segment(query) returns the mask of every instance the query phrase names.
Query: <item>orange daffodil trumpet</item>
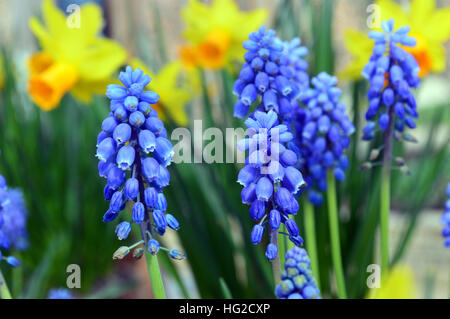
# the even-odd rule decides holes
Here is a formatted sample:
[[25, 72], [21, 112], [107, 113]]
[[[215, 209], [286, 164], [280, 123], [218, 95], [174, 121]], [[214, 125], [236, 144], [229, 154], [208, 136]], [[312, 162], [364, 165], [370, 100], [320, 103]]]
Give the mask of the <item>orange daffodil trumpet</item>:
[[30, 28], [39, 41], [42, 51], [32, 55], [28, 62], [30, 76], [28, 90], [32, 100], [44, 111], [50, 111], [58, 106], [63, 96], [69, 92], [82, 102], [90, 102], [93, 94], [102, 93], [112, 74], [126, 61], [126, 51], [115, 41], [99, 36], [103, 26], [102, 12], [99, 6], [92, 4], [86, 4], [80, 7], [79, 25], [74, 26], [68, 23], [68, 17], [56, 7], [52, 0], [44, 0], [42, 10], [44, 25], [35, 18], [30, 19]]
[[[374, 2], [379, 7], [380, 17], [380, 21], [386, 21], [393, 17], [398, 25], [409, 25], [411, 29], [410, 35], [418, 41], [416, 47], [404, 47], [405, 50], [413, 55], [417, 61], [420, 67], [419, 77], [423, 77], [432, 72], [439, 73], [445, 71], [445, 52], [444, 43], [450, 39], [450, 7], [437, 9], [435, 0], [414, 0], [410, 1], [409, 10], [405, 10], [402, 6], [392, 0], [378, 0]], [[361, 73], [365, 64], [369, 60], [373, 47], [373, 42], [367, 37], [365, 32], [354, 30], [347, 30], [344, 37], [344, 45], [353, 57], [351, 62], [347, 65], [341, 73], [341, 77], [354, 80], [361, 78]]]
[[249, 12], [241, 12], [236, 4], [233, 0], [213, 0], [212, 5], [207, 5], [198, 0], [190, 0], [187, 6], [182, 10], [182, 17], [185, 23], [186, 28], [183, 34], [185, 39], [188, 43], [180, 48], [180, 58], [184, 65], [188, 67], [200, 67], [206, 69], [215, 70], [230, 66], [233, 61], [242, 61], [244, 51], [242, 44], [247, 38], [248, 34], [263, 24], [267, 17], [267, 10], [260, 9]]

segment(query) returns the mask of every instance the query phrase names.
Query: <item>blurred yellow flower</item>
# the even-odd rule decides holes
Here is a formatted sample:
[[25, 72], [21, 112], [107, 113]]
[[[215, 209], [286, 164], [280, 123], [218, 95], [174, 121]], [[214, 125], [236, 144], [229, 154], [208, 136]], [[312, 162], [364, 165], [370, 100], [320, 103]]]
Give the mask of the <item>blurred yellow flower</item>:
[[4, 72], [4, 67], [3, 63], [4, 63], [2, 58], [0, 56], [0, 90], [2, 90], [4, 86], [5, 77]]
[[[439, 73], [445, 71], [445, 51], [443, 43], [450, 39], [450, 8], [436, 9], [436, 5], [435, 0], [411, 0], [409, 11], [405, 11], [401, 6], [392, 0], [378, 0], [374, 3], [380, 7], [381, 21], [385, 21], [391, 18], [395, 19], [396, 25], [400, 27], [406, 25], [411, 26], [411, 31], [410, 35], [416, 38], [417, 42], [416, 48], [404, 47], [407, 51], [414, 55], [421, 69], [419, 75], [422, 77], [431, 72]], [[344, 36], [344, 45], [354, 58], [344, 69], [340, 74], [343, 78], [354, 79], [361, 78], [361, 73], [365, 64], [369, 60], [373, 46], [373, 41], [369, 39], [366, 33], [354, 30], [347, 30]]]
[[86, 103], [90, 102], [93, 94], [98, 93], [102, 94], [110, 80], [110, 76], [125, 62], [126, 52], [117, 42], [99, 36], [103, 26], [102, 12], [100, 6], [93, 4], [86, 4], [80, 7], [79, 25], [71, 25], [64, 13], [57, 8], [52, 0], [44, 0], [42, 10], [45, 27], [35, 18], [30, 19], [30, 28], [39, 41], [42, 51], [32, 55], [28, 62], [30, 74], [28, 91], [32, 99], [41, 109], [48, 111], [57, 107], [61, 99], [67, 92], [71, 92], [76, 98]]
[[228, 66], [234, 61], [242, 61], [245, 50], [243, 49], [242, 44], [248, 37], [249, 33], [257, 29], [260, 25], [264, 23], [267, 17], [267, 10], [263, 9], [259, 9], [249, 12], [241, 12], [236, 4], [233, 0], [214, 0], [211, 5], [207, 5], [198, 0], [190, 0], [187, 6], [182, 12], [182, 17], [186, 25], [186, 28], [183, 34], [188, 43], [180, 48], [180, 58], [185, 66], [198, 66], [207, 69], [216, 70]]
[[160, 100], [157, 104], [153, 106], [158, 112], [159, 116], [163, 121], [169, 118], [177, 124], [181, 126], [186, 126], [189, 120], [185, 109], [187, 104], [195, 97], [199, 90], [199, 82], [195, 70], [189, 71], [185, 71], [181, 62], [177, 60], [167, 64], [157, 73], [152, 72], [140, 59], [132, 59], [131, 66], [142, 70], [153, 79], [146, 89], [159, 93]]
[[367, 297], [369, 299], [414, 299], [418, 298], [417, 293], [417, 289], [415, 280], [413, 272], [411, 268], [407, 266], [397, 266], [391, 270], [386, 279], [381, 282], [380, 288], [375, 288], [370, 290]]

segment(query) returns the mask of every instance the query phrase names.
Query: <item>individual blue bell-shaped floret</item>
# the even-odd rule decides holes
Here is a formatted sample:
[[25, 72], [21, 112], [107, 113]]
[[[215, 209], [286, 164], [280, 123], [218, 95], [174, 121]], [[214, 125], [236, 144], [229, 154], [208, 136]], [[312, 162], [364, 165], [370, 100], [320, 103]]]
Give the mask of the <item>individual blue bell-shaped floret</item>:
[[294, 247], [285, 253], [285, 260], [284, 269], [281, 275], [281, 282], [276, 286], [275, 293], [278, 299], [321, 299], [319, 290], [312, 272], [310, 264], [310, 260], [305, 249], [297, 247]]
[[159, 251], [160, 250], [160, 246], [159, 242], [153, 239], [151, 239], [148, 243], [148, 250], [152, 255], [156, 255]]
[[[175, 230], [179, 229], [179, 223], [172, 214], [166, 219], [167, 201], [163, 194], [164, 188], [170, 184], [170, 174], [166, 167], [172, 162], [173, 150], [171, 142], [167, 138], [167, 132], [152, 105], [158, 103], [159, 97], [157, 93], [145, 90], [151, 79], [139, 69], [134, 70], [129, 66], [119, 74], [119, 79], [123, 85], [109, 85], [106, 94], [110, 101], [110, 113], [102, 124], [102, 130], [97, 137], [97, 151], [96, 155], [99, 160], [98, 168], [100, 176], [108, 180], [103, 194], [106, 201], [110, 201], [109, 209], [103, 216], [103, 222], [111, 222], [117, 219], [130, 201], [128, 207], [132, 207], [132, 221], [122, 221], [116, 228], [116, 233], [119, 239], [123, 240], [128, 237], [133, 223], [139, 224], [143, 239], [136, 245], [153, 243], [157, 242], [153, 235], [163, 235], [167, 226]], [[160, 250], [158, 245], [158, 249], [151, 250], [155, 254]], [[130, 247], [122, 246], [129, 249], [135, 248], [136, 244]]]

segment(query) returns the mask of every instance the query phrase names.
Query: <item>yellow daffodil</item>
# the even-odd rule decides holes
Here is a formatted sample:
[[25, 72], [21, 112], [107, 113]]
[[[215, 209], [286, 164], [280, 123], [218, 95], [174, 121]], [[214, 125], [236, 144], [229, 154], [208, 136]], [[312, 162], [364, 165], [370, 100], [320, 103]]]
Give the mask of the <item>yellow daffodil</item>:
[[387, 277], [381, 283], [380, 288], [374, 288], [370, 290], [368, 295], [368, 299], [413, 299], [417, 298], [417, 289], [415, 280], [413, 272], [411, 268], [407, 266], [398, 266], [391, 270]]
[[57, 107], [62, 97], [69, 92], [82, 101], [88, 103], [94, 93], [103, 93], [111, 75], [125, 62], [126, 52], [119, 44], [112, 40], [99, 36], [103, 26], [102, 12], [99, 6], [94, 4], [86, 4], [82, 6], [78, 17], [79, 25], [71, 25], [64, 13], [57, 8], [52, 0], [44, 0], [42, 10], [45, 27], [35, 18], [30, 19], [30, 28], [39, 41], [42, 51], [32, 55], [28, 62], [30, 75], [28, 91], [32, 99], [41, 109], [48, 111]]
[[198, 66], [207, 69], [216, 70], [228, 66], [234, 61], [242, 61], [244, 52], [242, 44], [248, 37], [249, 33], [257, 29], [266, 20], [267, 12], [265, 9], [260, 9], [249, 12], [240, 12], [236, 3], [232, 0], [214, 0], [211, 5], [207, 5], [198, 0], [190, 0], [187, 6], [182, 12], [182, 17], [186, 25], [186, 28], [183, 34], [188, 43], [180, 48], [180, 57], [185, 66]]
[[134, 59], [131, 63], [132, 68], [139, 68], [152, 78], [152, 82], [148, 85], [147, 89], [158, 93], [160, 97], [160, 101], [153, 107], [158, 111], [159, 117], [163, 120], [169, 118], [179, 125], [184, 126], [188, 125], [188, 116], [185, 109], [188, 102], [192, 100], [199, 91], [199, 83], [195, 70], [187, 71], [183, 70], [183, 64], [179, 61], [174, 61], [167, 64], [157, 73], [153, 72], [139, 59]]
[[[392, 0], [378, 0], [374, 3], [379, 6], [379, 10], [381, 17], [381, 21], [385, 21], [391, 18], [395, 19], [396, 26], [400, 26], [409, 25], [411, 29], [410, 35], [417, 39], [417, 44], [414, 48], [406, 47], [404, 49], [413, 54], [420, 66], [420, 71], [419, 76], [423, 77], [432, 72], [439, 73], [445, 71], [445, 51], [443, 43], [450, 39], [450, 7], [446, 8], [436, 9], [436, 5], [435, 0], [411, 0], [408, 12], [401, 7], [401, 6]], [[342, 78], [357, 79], [361, 77], [362, 69], [369, 59], [373, 45], [373, 41], [367, 37], [367, 33], [354, 30], [349, 30], [345, 33], [344, 40], [344, 44], [353, 57], [353, 59], [344, 69], [341, 73]]]

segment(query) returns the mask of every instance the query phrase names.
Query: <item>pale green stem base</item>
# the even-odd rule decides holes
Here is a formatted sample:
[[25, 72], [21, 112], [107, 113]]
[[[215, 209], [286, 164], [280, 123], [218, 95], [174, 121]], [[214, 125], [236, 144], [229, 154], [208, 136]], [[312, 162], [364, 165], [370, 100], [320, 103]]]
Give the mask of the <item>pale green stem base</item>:
[[327, 173], [327, 197], [328, 203], [329, 225], [331, 241], [332, 255], [333, 264], [337, 283], [338, 293], [340, 299], [347, 298], [344, 277], [341, 254], [339, 228], [338, 211], [337, 207], [336, 190], [334, 172], [329, 170]]
[[[276, 286], [279, 282], [281, 279], [281, 269], [280, 256], [280, 252], [278, 252], [277, 256], [272, 262], [272, 269], [274, 281], [274, 286]], [[278, 248], [278, 235], [277, 230], [271, 230], [273, 238], [273, 244], [275, 244]]]
[[381, 197], [380, 199], [381, 203], [380, 224], [381, 246], [381, 262], [382, 278], [385, 278], [388, 272], [389, 266], [389, 222], [390, 200], [390, 163], [384, 163], [383, 166], [381, 186]]
[[154, 297], [156, 299], [166, 299], [165, 291], [164, 286], [161, 275], [158, 261], [157, 256], [153, 256], [147, 252], [145, 254], [146, 258], [147, 266], [152, 286]]
[[9, 290], [6, 282], [1, 271], [0, 272], [0, 295], [1, 299], [12, 299], [12, 298], [11, 294]]
[[310, 257], [312, 270], [318, 287], [320, 291], [320, 278], [318, 257], [317, 250], [316, 237], [314, 209], [313, 205], [306, 199], [304, 202], [304, 222], [306, 234], [306, 243], [307, 251]]

